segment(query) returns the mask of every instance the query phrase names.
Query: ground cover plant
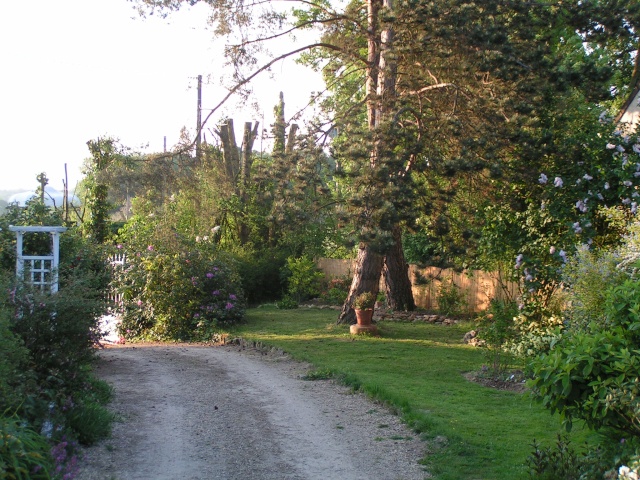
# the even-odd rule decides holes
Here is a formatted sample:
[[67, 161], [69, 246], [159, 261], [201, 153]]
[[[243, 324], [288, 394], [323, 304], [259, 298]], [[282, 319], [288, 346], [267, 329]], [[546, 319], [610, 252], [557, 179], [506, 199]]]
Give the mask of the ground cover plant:
[[[379, 322], [380, 337], [351, 337], [347, 326], [335, 325], [335, 312], [311, 309], [289, 311], [268, 307], [247, 310], [247, 323], [233, 328], [232, 334], [281, 348], [297, 359], [313, 363], [317, 376], [312, 371], [309, 377], [324, 378], [331, 375], [391, 406], [414, 428], [430, 441], [430, 452], [425, 459], [429, 471], [438, 479], [498, 479], [525, 478], [528, 470], [526, 461], [530, 454], [533, 439], [543, 444], [553, 444], [562, 430], [560, 419], [532, 401], [527, 395], [493, 389], [468, 381], [462, 374], [479, 369], [485, 360], [482, 350], [462, 344], [461, 339], [472, 324], [459, 324], [445, 327], [426, 324], [391, 322]], [[575, 443], [579, 444], [582, 433], [574, 430]]]

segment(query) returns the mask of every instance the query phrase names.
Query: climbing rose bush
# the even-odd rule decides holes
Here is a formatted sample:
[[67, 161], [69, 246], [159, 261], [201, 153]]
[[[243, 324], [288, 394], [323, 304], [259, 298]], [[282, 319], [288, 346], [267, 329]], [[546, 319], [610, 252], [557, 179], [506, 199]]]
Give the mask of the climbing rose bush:
[[158, 249], [152, 245], [148, 245], [145, 250], [128, 253], [125, 265], [117, 268], [113, 288], [123, 296], [120, 308], [123, 320], [119, 327], [121, 335], [128, 339], [174, 340], [209, 340], [219, 326], [237, 323], [243, 318], [246, 306], [240, 286], [240, 279], [231, 260], [219, 254], [194, 247], [191, 251], [172, 252]]

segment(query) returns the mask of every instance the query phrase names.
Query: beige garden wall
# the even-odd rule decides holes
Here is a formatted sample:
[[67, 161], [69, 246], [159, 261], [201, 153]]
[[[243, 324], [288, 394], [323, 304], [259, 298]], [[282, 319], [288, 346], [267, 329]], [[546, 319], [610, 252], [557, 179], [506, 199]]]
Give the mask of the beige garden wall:
[[[460, 273], [450, 269], [443, 269], [435, 267], [420, 268], [414, 265], [410, 265], [410, 278], [412, 282], [413, 294], [417, 307], [430, 310], [437, 310], [437, 297], [442, 282], [452, 281], [464, 294], [470, 313], [485, 310], [492, 298], [501, 299], [515, 299], [519, 290], [516, 284], [506, 281], [499, 272], [467, 271]], [[355, 260], [348, 260], [321, 258], [317, 261], [318, 267], [323, 271], [327, 278], [331, 278], [346, 275], [351, 276], [355, 266]]]

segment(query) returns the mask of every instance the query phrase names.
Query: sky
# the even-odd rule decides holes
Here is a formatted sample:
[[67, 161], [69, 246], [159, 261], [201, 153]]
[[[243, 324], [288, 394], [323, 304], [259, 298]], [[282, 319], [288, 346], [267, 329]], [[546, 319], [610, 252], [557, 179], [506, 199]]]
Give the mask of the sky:
[[[157, 17], [140, 18], [128, 0], [21, 0], [4, 3], [0, 17], [0, 143], [0, 190], [28, 190], [37, 188], [36, 175], [45, 171], [52, 187], [62, 189], [66, 163], [70, 189], [80, 180], [83, 160], [89, 156], [86, 142], [104, 135], [118, 138], [122, 144], [139, 151], [158, 152], [163, 150], [165, 136], [168, 150], [177, 143], [183, 126], [195, 132], [197, 97], [197, 75], [203, 75], [203, 116], [227, 94], [216, 80], [222, 73], [222, 39], [215, 39], [207, 24], [208, 8], [203, 5], [183, 9], [165, 19]], [[320, 79], [310, 71], [290, 63], [274, 65], [270, 75], [261, 75], [254, 84], [261, 113], [233, 102], [211, 117], [213, 122], [228, 114], [236, 122], [236, 136], [242, 135], [237, 126], [247, 121], [259, 121], [264, 129], [273, 123], [272, 112], [281, 90], [285, 93], [286, 114], [292, 114], [306, 105], [311, 91], [323, 88]]]

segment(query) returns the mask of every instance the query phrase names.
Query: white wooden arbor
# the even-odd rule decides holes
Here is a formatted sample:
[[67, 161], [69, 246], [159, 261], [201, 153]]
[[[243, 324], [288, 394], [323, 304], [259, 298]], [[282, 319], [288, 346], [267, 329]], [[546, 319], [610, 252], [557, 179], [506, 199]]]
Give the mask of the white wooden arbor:
[[[25, 280], [35, 286], [39, 286], [43, 290], [49, 285], [51, 293], [57, 292], [58, 288], [59, 242], [60, 234], [66, 231], [67, 227], [55, 226], [9, 226], [9, 230], [16, 233], [17, 240], [16, 251], [17, 249], [16, 272], [17, 277], [24, 279], [25, 273], [29, 276]], [[24, 255], [23, 250], [23, 237], [25, 233], [46, 233], [50, 234], [52, 241], [52, 250], [42, 255]]]

